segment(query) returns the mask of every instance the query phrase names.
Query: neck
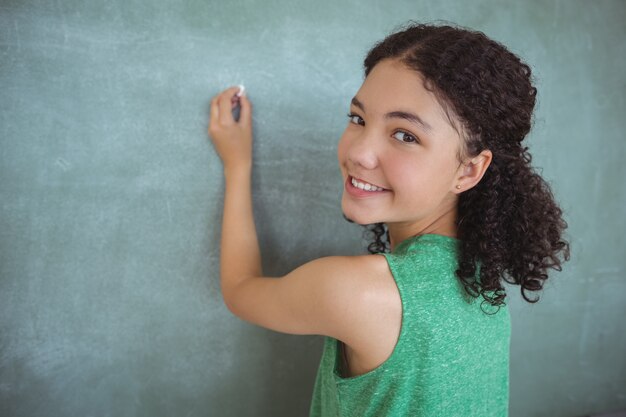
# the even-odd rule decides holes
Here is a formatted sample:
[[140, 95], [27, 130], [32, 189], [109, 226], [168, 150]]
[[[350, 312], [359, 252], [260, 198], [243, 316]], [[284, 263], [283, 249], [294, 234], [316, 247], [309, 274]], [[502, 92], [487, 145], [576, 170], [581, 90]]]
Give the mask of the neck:
[[457, 238], [457, 227], [456, 223], [457, 217], [457, 212], [456, 208], [446, 211], [435, 219], [413, 222], [407, 222], [387, 223], [389, 234], [391, 249], [392, 250], [400, 243], [405, 240], [414, 236], [426, 234], [435, 234]]

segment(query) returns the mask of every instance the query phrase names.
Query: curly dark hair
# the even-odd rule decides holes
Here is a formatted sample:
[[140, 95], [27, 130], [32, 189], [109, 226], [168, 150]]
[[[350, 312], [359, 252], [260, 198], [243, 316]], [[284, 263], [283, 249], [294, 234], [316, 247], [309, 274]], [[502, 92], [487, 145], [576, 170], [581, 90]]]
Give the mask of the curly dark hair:
[[[459, 161], [475, 156], [485, 149], [492, 151], [492, 160], [478, 185], [459, 194], [457, 231], [460, 242], [459, 265], [456, 273], [470, 296], [484, 298], [480, 308], [486, 303], [498, 307], [505, 304], [506, 293], [501, 280], [521, 286], [521, 293], [526, 302], [535, 303], [540, 297], [528, 298], [527, 291], [540, 291], [548, 276], [546, 270], [550, 268], [560, 271], [562, 260], [569, 260], [569, 243], [561, 237], [567, 225], [548, 185], [531, 167], [531, 156], [522, 142], [530, 130], [537, 89], [532, 85], [531, 68], [517, 56], [483, 33], [454, 25], [436, 25], [410, 22], [374, 46], [364, 59], [365, 77], [383, 59], [395, 59], [422, 75], [425, 87], [435, 95], [455, 128], [463, 139], [458, 156]], [[371, 241], [368, 247], [370, 253], [389, 252], [389, 235], [385, 224], [364, 225]]]

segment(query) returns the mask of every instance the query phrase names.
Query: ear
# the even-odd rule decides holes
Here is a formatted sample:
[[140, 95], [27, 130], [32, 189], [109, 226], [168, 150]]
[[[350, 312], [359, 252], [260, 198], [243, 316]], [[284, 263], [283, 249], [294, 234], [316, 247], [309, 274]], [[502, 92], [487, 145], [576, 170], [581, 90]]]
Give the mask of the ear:
[[454, 192], [459, 193], [466, 191], [478, 184], [486, 171], [492, 160], [492, 152], [486, 149], [476, 156], [469, 159], [459, 167], [459, 171], [453, 189]]

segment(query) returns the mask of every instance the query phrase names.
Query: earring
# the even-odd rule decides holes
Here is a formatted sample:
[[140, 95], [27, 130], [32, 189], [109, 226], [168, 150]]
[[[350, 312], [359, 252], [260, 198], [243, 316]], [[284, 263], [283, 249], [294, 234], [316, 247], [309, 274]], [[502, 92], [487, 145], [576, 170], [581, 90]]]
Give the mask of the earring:
[[460, 185], [456, 185], [456, 188], [459, 189], [462, 187]]

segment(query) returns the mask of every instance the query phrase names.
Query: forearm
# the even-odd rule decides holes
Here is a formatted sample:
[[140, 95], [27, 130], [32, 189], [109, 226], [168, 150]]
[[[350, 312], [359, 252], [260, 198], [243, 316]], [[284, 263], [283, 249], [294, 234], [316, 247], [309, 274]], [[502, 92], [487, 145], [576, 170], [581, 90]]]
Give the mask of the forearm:
[[251, 168], [246, 167], [242, 169], [225, 169], [225, 189], [221, 243], [220, 268], [222, 294], [227, 304], [234, 288], [248, 278], [262, 276], [262, 269], [259, 245], [253, 215], [251, 187]]

